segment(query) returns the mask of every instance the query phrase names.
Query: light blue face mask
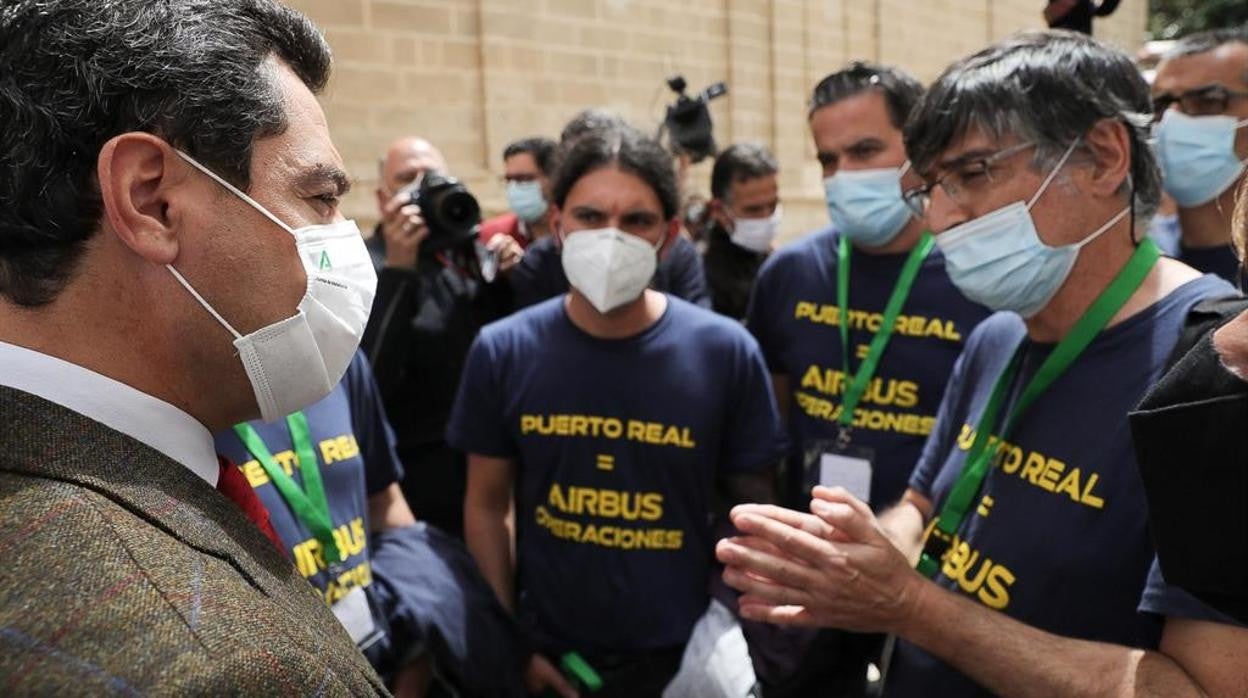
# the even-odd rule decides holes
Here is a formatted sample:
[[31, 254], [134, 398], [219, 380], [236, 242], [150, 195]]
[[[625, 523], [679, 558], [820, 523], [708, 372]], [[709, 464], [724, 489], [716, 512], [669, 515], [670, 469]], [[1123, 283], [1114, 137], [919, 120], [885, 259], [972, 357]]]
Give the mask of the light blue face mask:
[[1040, 239], [1030, 212], [1074, 150], [1076, 143], [1072, 144], [1029, 202], [1017, 201], [979, 217], [951, 228], [935, 236], [936, 243], [944, 255], [946, 268], [952, 282], [969, 299], [993, 310], [1013, 311], [1030, 318], [1047, 305], [1068, 277], [1081, 249], [1116, 224], [1131, 211], [1129, 205], [1081, 242], [1059, 247], [1050, 247]]
[[843, 170], [824, 180], [826, 202], [831, 220], [838, 231], [857, 244], [868, 247], [883, 246], [894, 240], [912, 216], [902, 197], [900, 178], [910, 166], [908, 162], [899, 169], [891, 168], [848, 171]]
[[533, 181], [524, 182], [508, 181], [506, 192], [509, 208], [519, 217], [527, 223], [532, 223], [537, 221], [546, 213], [548, 206], [543, 196], [540, 181]]
[[1245, 162], [1240, 162], [1234, 148], [1237, 129], [1248, 126], [1248, 120], [1238, 121], [1228, 116], [1190, 116], [1172, 109], [1165, 112], [1156, 132], [1156, 149], [1163, 178], [1163, 187], [1181, 207], [1190, 208], [1209, 202], [1232, 186], [1245, 169]]

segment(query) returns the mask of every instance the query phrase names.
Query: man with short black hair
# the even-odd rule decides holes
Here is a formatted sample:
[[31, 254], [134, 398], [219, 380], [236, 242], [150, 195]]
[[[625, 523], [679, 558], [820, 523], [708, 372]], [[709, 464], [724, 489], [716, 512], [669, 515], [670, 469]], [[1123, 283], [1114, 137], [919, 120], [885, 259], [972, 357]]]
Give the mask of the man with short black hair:
[[711, 176], [710, 227], [703, 263], [712, 300], [712, 309], [734, 319], [744, 319], [749, 298], [759, 268], [771, 250], [782, 216], [777, 182], [778, 163], [765, 146], [755, 143], [739, 143], [729, 147], [717, 155]]
[[[1164, 627], [1136, 611], [1153, 556], [1144, 497], [1126, 415], [1162, 373], [1193, 306], [1232, 291], [1227, 282], [1164, 257], [1143, 232], [1160, 199], [1160, 182], [1151, 148], [1148, 88], [1130, 58], [1083, 35], [1066, 32], [1021, 33], [954, 63], [937, 79], [906, 124], [906, 149], [926, 183], [907, 192], [907, 199], [925, 209], [953, 281], [966, 295], [1000, 311], [976, 328], [954, 370], [937, 419], [901, 504], [879, 516], [843, 489], [818, 488], [808, 514], [771, 507], [740, 507], [733, 522], [753, 540], [724, 540], [718, 545], [727, 583], [743, 591], [741, 613], [746, 618], [894, 633], [899, 637], [884, 688], [889, 696], [1057, 695], [1225, 695], [1244, 687], [1244, 645], [1226, 650], [1178, 624]], [[1179, 664], [1176, 641], [1193, 651]]]
[[522, 249], [550, 233], [548, 217], [549, 180], [557, 143], [545, 137], [528, 137], [508, 144], [503, 153], [506, 195], [510, 212], [483, 222], [479, 234], [482, 241], [488, 245], [495, 236], [502, 234], [511, 238]]
[[0, 315], [0, 523], [7, 532], [0, 582], [0, 675], [9, 694], [382, 695], [386, 690], [330, 610], [276, 546], [272, 527], [240, 471], [215, 455], [211, 432], [257, 417], [272, 419], [325, 397], [345, 372], [358, 344], [377, 280], [358, 229], [337, 207], [350, 182], [315, 95], [329, 78], [330, 50], [310, 20], [272, 0], [105, 2], [94, 0], [9, 0], [0, 13]]
[[[514, 295], [515, 308], [519, 310], [568, 292], [570, 287], [561, 262], [561, 248], [557, 236], [550, 236], [536, 241], [526, 249], [523, 257], [511, 272], [509, 278]], [[653, 280], [654, 288], [709, 309], [711, 301], [700, 256], [694, 244], [686, 237], [679, 235], [661, 260]], [[588, 135], [619, 131], [628, 131], [631, 127], [617, 114], [604, 108], [593, 107], [582, 110], [567, 123], [561, 133], [560, 148], [566, 150], [576, 141]]]
[[1180, 233], [1179, 259], [1202, 272], [1215, 273], [1238, 286], [1241, 280], [1240, 265], [1231, 243], [1231, 221], [1236, 185], [1244, 179], [1245, 164], [1248, 160], [1248, 27], [1201, 32], [1181, 39], [1166, 53], [1158, 67], [1152, 87], [1155, 115], [1160, 121], [1157, 130], [1157, 150], [1165, 189], [1177, 202]]
[[[846, 485], [878, 510], [895, 504], [930, 432], [952, 368], [972, 329], [988, 314], [983, 307], [965, 299], [951, 283], [922, 216], [913, 214], [902, 199], [902, 187], [920, 183], [909, 167], [900, 129], [924, 90], [918, 80], [896, 68], [857, 61], [821, 80], [813, 90], [807, 119], [821, 165], [831, 225], [777, 251], [761, 267], [746, 323], [762, 346], [791, 439], [782, 499], [786, 506], [805, 507], [812, 485]], [[770, 692], [805, 696], [815, 689], [854, 695], [865, 690], [866, 663], [880, 644], [873, 639], [826, 631], [806, 654], [788, 685], [769, 685]]]

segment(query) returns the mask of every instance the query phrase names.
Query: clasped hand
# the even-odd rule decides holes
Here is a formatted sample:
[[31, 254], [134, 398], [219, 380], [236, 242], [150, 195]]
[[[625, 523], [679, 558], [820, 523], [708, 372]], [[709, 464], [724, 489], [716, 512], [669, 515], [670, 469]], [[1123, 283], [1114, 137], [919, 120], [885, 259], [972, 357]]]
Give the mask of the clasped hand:
[[742, 535], [723, 539], [717, 544], [716, 555], [725, 565], [724, 582], [743, 593], [738, 603], [743, 618], [780, 624], [839, 628], [862, 632], [897, 632], [912, 614], [923, 580], [910, 566], [902, 553], [893, 545], [868, 506], [841, 488], [815, 487], [809, 514], [770, 505], [744, 504], [732, 509], [731, 520]]

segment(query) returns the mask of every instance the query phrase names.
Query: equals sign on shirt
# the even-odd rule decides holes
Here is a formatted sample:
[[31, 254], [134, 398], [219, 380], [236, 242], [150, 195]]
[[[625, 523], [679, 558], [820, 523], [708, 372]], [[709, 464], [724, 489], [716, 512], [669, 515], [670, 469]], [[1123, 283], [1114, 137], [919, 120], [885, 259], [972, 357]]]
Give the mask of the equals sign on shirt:
[[615, 460], [614, 456], [605, 454], [599, 454], [597, 457], [597, 468], [606, 471], [610, 471], [614, 469], [615, 465]]

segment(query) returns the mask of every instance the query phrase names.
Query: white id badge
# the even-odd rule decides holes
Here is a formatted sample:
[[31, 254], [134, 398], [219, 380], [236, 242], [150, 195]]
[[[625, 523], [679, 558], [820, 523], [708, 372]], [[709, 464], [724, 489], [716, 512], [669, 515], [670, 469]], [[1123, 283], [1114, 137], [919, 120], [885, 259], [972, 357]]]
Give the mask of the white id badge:
[[371, 644], [370, 639], [377, 634], [377, 628], [374, 622], [366, 593], [362, 587], [355, 587], [337, 602], [332, 605], [332, 610], [334, 614], [347, 631], [356, 645], [361, 647]]
[[843, 487], [862, 502], [870, 501], [872, 466], [868, 459], [847, 454], [825, 452], [820, 455], [818, 480], [820, 485], [827, 487]]

